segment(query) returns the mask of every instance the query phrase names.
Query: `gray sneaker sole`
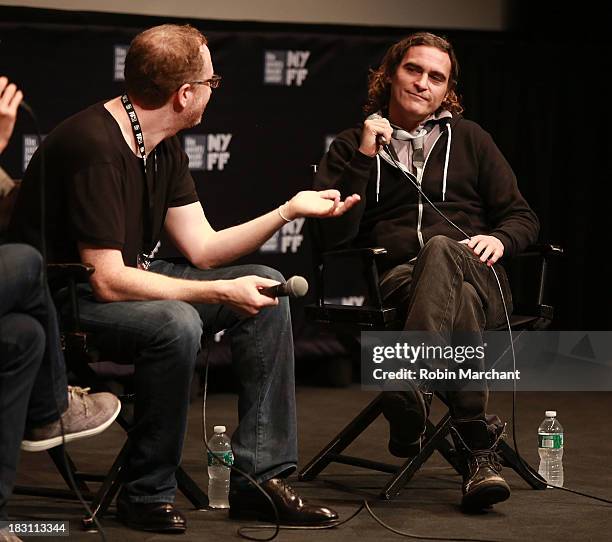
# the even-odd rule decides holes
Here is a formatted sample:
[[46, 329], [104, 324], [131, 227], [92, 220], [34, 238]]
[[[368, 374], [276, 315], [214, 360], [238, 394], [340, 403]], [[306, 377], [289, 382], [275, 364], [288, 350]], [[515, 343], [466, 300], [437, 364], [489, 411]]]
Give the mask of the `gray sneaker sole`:
[[[66, 443], [83, 438], [93, 436], [102, 432], [108, 428], [114, 421], [117, 417], [121, 409], [121, 403], [119, 400], [116, 410], [111, 417], [102, 424], [87, 430], [82, 431], [65, 435], [64, 439]], [[62, 444], [62, 435], [53, 438], [37, 441], [22, 440], [21, 449], [30, 452], [38, 452], [47, 450], [53, 448]]]

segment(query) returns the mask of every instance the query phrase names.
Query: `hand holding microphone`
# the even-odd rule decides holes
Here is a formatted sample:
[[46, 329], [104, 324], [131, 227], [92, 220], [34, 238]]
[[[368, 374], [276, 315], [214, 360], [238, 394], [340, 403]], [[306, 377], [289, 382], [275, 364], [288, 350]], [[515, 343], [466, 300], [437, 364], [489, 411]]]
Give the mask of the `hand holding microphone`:
[[291, 278], [285, 283], [279, 283], [270, 279], [253, 275], [249, 275], [226, 281], [217, 281], [221, 286], [220, 290], [222, 303], [226, 304], [239, 314], [246, 316], [254, 316], [265, 307], [273, 306], [278, 304], [278, 296], [302, 297], [308, 292], [308, 283], [303, 277], [297, 276]]
[[375, 113], [371, 115], [365, 120], [362, 132], [359, 151], [364, 154], [371, 157], [375, 156], [381, 146], [390, 143], [393, 130], [388, 120]]
[[308, 291], [308, 283], [305, 278], [298, 276], [293, 276], [287, 280], [287, 282], [268, 287], [261, 288], [260, 293], [266, 296], [275, 298], [281, 296], [286, 296], [294, 298], [305, 296]]

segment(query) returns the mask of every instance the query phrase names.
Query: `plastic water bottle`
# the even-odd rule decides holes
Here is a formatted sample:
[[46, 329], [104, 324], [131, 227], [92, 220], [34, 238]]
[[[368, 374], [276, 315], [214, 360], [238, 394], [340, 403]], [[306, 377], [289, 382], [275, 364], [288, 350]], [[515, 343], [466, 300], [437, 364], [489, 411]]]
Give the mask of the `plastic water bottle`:
[[563, 466], [562, 461], [564, 441], [564, 435], [563, 428], [556, 418], [556, 411], [546, 411], [544, 420], [540, 425], [538, 429], [539, 455], [540, 456], [539, 473], [549, 484], [556, 486], [563, 486], [564, 480]]
[[230, 440], [225, 433], [227, 427], [223, 426], [215, 426], [213, 435], [208, 442], [208, 473], [209, 479], [208, 490], [209, 506], [212, 508], [229, 508], [228, 498], [230, 479], [230, 468], [219, 462], [218, 458], [222, 459], [226, 464], [233, 465], [234, 459]]

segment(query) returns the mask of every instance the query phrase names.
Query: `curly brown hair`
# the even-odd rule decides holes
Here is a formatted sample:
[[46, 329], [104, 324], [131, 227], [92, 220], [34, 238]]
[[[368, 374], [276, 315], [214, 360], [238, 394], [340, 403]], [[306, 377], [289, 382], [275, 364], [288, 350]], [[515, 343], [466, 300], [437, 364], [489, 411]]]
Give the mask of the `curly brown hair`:
[[154, 109], [163, 106], [177, 89], [187, 81], [200, 78], [205, 65], [200, 52], [200, 46], [207, 44], [207, 39], [200, 31], [189, 25], [164, 24], [141, 32], [132, 41], [126, 56], [124, 72], [126, 88], [129, 95], [138, 105], [148, 109]]
[[451, 69], [447, 93], [440, 108], [445, 109], [454, 114], [462, 113], [463, 109], [456, 91], [459, 69], [458, 62], [451, 44], [447, 39], [428, 32], [418, 32], [405, 38], [391, 46], [387, 51], [378, 69], [369, 71], [368, 101], [364, 109], [367, 115], [381, 111], [387, 114], [389, 105], [391, 80], [406, 53], [410, 47], [424, 45], [436, 48], [448, 54], [451, 62]]

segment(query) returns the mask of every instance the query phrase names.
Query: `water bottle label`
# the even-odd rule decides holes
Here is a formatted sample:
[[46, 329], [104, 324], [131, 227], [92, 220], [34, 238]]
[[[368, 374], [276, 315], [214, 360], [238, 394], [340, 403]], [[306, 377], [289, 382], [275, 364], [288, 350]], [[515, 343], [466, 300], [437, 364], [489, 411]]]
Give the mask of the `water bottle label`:
[[555, 449], [559, 449], [563, 448], [563, 433], [558, 434], [548, 435], [539, 435], [539, 448]]
[[209, 467], [213, 466], [217, 466], [224, 465], [216, 458], [220, 458], [225, 464], [230, 465], [234, 465], [234, 461], [233, 452], [230, 450], [223, 452], [215, 452], [214, 454], [209, 451], [207, 455]]

